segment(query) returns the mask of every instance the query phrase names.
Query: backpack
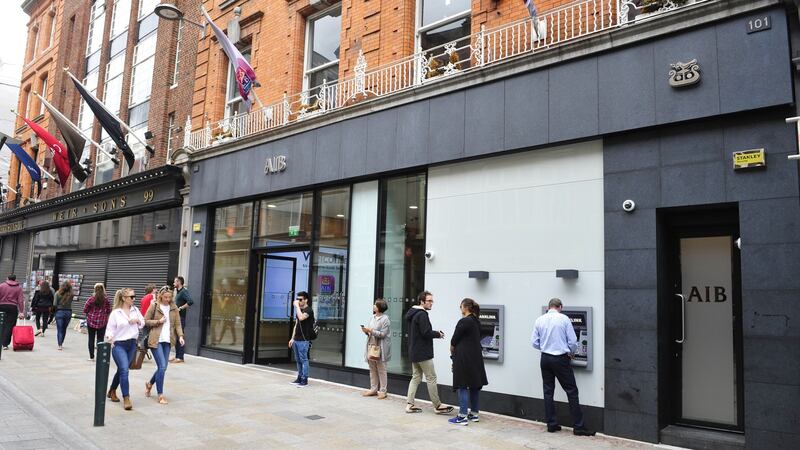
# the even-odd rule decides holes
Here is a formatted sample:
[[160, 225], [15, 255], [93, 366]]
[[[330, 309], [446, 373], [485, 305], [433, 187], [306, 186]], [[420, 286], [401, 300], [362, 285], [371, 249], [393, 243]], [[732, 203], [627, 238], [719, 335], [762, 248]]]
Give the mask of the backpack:
[[317, 339], [319, 331], [319, 326], [315, 316], [309, 336], [305, 336], [302, 326], [300, 326], [300, 320], [295, 319], [295, 323], [296, 323], [295, 327], [299, 329], [303, 338], [308, 341], [312, 341]]

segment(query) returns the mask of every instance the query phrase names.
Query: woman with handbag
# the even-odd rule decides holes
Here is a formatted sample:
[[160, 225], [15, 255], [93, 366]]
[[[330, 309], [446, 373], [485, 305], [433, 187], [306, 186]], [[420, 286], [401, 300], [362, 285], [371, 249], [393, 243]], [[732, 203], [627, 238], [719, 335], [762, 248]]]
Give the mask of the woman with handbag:
[[93, 362], [94, 358], [96, 345], [103, 340], [109, 316], [112, 310], [110, 302], [106, 294], [106, 290], [101, 282], [94, 285], [94, 295], [89, 298], [84, 306], [83, 311], [86, 316], [86, 320], [88, 335], [88, 340], [89, 360]]
[[46, 281], [41, 281], [38, 290], [36, 291], [32, 300], [31, 307], [35, 315], [35, 321], [37, 330], [36, 335], [43, 337], [48, 327], [52, 308], [54, 304], [54, 295], [49, 283]]
[[480, 308], [477, 302], [469, 298], [464, 298], [460, 304], [460, 308], [463, 318], [459, 320], [452, 336], [450, 348], [453, 374], [453, 389], [457, 390], [459, 399], [459, 414], [447, 421], [455, 425], [468, 425], [470, 421], [479, 422], [479, 396], [481, 388], [488, 384], [480, 341], [480, 322], [478, 318], [480, 313]]
[[116, 394], [117, 387], [121, 386], [122, 390], [124, 410], [132, 410], [132, 405], [129, 395], [129, 368], [136, 355], [137, 346], [136, 344], [139, 331], [144, 325], [144, 318], [134, 305], [135, 295], [133, 289], [124, 288], [116, 291], [114, 302], [114, 308], [108, 320], [105, 339], [112, 344], [112, 356], [117, 368], [107, 395], [112, 402], [120, 402]]
[[57, 328], [57, 343], [59, 351], [63, 350], [63, 342], [64, 342], [68, 326], [72, 316], [72, 305], [73, 293], [70, 281], [64, 281], [61, 285], [60, 289], [56, 292], [54, 297], [55, 309], [55, 317]]
[[145, 313], [145, 323], [150, 329], [147, 341], [147, 345], [151, 350], [157, 365], [157, 369], [149, 381], [145, 383], [145, 396], [150, 397], [152, 386], [156, 385], [159, 404], [169, 404], [163, 393], [165, 373], [167, 369], [170, 349], [176, 342], [185, 345], [178, 309], [173, 299], [172, 289], [168, 286], [163, 286], [157, 293], [156, 299]]
[[385, 399], [387, 395], [387, 371], [386, 364], [391, 358], [391, 343], [390, 328], [391, 324], [389, 318], [384, 314], [388, 308], [387, 302], [383, 299], [377, 299], [373, 306], [373, 316], [370, 320], [368, 327], [361, 326], [362, 331], [368, 336], [365, 358], [369, 366], [370, 372], [370, 389], [361, 395], [367, 397], [377, 395], [378, 399]]

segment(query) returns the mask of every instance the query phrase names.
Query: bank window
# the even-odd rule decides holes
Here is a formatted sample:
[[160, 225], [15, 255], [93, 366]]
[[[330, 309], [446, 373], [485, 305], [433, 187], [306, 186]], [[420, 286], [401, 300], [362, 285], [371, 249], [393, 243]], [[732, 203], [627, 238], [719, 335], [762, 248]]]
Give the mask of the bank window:
[[[228, 65], [228, 73], [226, 91], [226, 100], [225, 117], [229, 117], [247, 112], [244, 108], [244, 103], [239, 90], [233, 65], [229, 62]], [[249, 62], [251, 61], [251, 47], [241, 48], [240, 51], [243, 57]]]
[[311, 355], [312, 361], [336, 365], [343, 365], [345, 316], [349, 231], [350, 186], [320, 191], [317, 227], [317, 240], [314, 250], [312, 273], [312, 305], [315, 311], [315, 317], [321, 328], [315, 344], [315, 350]]
[[255, 238], [255, 245], [259, 247], [275, 247], [288, 245], [309, 244], [312, 238], [313, 206], [313, 192], [303, 192], [265, 200], [260, 202], [258, 228]]
[[320, 86], [324, 79], [329, 85], [338, 81], [339, 67], [341, 30], [341, 5], [338, 5], [308, 18], [306, 34], [306, 47], [304, 69], [304, 90], [311, 90], [309, 96], [316, 95], [317, 91], [313, 88]]
[[[407, 348], [408, 340], [408, 326], [403, 317], [413, 304], [413, 299], [424, 289], [425, 267], [425, 252], [426, 174], [416, 174], [381, 180], [379, 191], [379, 243], [377, 261], [376, 297], [385, 299], [389, 305], [387, 312], [392, 324], [392, 337], [400, 348]], [[406, 354], [398, 352], [401, 357], [393, 358], [388, 364], [388, 370], [393, 373], [411, 374], [411, 362]]]
[[[469, 64], [470, 55], [469, 48], [461, 48], [470, 45], [471, 21], [471, 0], [452, 0], [448, 1], [434, 0], [422, 0], [419, 4], [418, 17], [418, 27], [416, 35], [418, 47], [423, 51], [455, 41], [460, 63], [463, 69], [465, 64]], [[443, 54], [443, 49], [436, 49], [431, 53], [438, 55]], [[445, 57], [440, 57], [442, 63], [446, 64]]]
[[244, 332], [248, 287], [252, 224], [252, 203], [248, 203], [215, 209], [211, 250], [211, 274], [209, 294], [211, 298], [207, 309], [204, 313], [204, 323], [205, 331], [204, 342], [206, 346], [232, 351], [241, 352], [244, 344]]

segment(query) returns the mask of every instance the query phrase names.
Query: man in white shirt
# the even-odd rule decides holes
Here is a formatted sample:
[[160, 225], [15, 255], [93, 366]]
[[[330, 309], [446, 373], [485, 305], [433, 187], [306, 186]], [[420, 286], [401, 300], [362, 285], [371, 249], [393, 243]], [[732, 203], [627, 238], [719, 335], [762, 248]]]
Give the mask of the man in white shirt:
[[556, 417], [554, 398], [555, 382], [556, 377], [567, 395], [574, 424], [573, 434], [580, 436], [594, 436], [594, 432], [587, 429], [583, 421], [583, 417], [579, 402], [579, 395], [570, 361], [577, 348], [577, 338], [570, 319], [565, 315], [561, 313], [563, 305], [560, 299], [554, 298], [549, 301], [547, 313], [536, 319], [532, 336], [532, 344], [534, 348], [541, 351], [541, 358], [540, 365], [543, 381], [543, 391], [548, 432], [556, 432], [561, 430]]

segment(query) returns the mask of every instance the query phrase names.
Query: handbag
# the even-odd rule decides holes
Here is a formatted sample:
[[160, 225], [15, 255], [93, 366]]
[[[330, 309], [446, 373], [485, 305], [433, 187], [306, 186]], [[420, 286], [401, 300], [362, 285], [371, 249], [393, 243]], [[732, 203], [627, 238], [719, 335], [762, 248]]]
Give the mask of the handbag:
[[142, 368], [143, 361], [147, 353], [147, 349], [137, 348], [135, 356], [131, 361], [129, 367], [130, 370], [138, 370]]
[[381, 361], [381, 347], [377, 344], [377, 340], [371, 335], [368, 341], [367, 352], [367, 356], [369, 360], [377, 361]]

